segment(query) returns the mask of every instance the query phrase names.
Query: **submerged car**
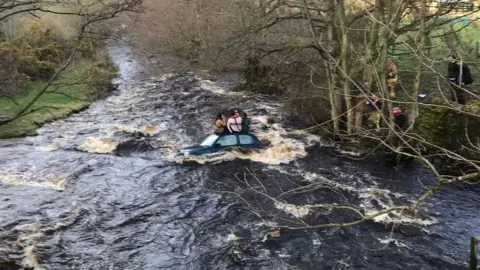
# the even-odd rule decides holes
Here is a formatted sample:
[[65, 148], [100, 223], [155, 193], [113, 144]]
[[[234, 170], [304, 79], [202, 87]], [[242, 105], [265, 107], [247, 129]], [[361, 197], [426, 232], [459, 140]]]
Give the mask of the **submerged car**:
[[212, 134], [203, 140], [200, 144], [187, 147], [180, 149], [179, 151], [183, 156], [198, 155], [202, 155], [209, 154], [236, 149], [262, 149], [263, 145], [261, 141], [254, 135], [249, 133], [234, 133], [232, 134]]

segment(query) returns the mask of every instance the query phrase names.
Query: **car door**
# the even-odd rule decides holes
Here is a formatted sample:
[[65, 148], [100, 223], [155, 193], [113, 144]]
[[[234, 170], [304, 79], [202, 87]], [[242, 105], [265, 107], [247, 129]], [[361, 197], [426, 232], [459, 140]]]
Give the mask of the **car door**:
[[238, 144], [238, 140], [237, 135], [233, 134], [228, 134], [230, 135], [224, 135], [222, 136], [216, 141], [215, 146], [215, 152], [227, 150], [237, 146]]
[[240, 134], [242, 135], [238, 135], [239, 139], [239, 143], [241, 147], [248, 148], [256, 148], [257, 142], [256, 144], [256, 140], [250, 135], [246, 134]]

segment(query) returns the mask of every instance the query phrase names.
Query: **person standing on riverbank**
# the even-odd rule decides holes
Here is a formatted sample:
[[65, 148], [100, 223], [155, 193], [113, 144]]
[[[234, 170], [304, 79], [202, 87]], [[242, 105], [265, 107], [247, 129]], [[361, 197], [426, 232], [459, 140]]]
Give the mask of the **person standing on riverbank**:
[[390, 93], [390, 97], [391, 99], [395, 99], [396, 97], [395, 88], [398, 81], [397, 68], [397, 66], [394, 60], [390, 59], [389, 59], [387, 63], [387, 85], [389, 89]]
[[455, 55], [451, 55], [448, 59], [449, 62], [448, 67], [448, 78], [452, 93], [451, 94], [451, 99], [452, 101], [462, 105], [467, 105], [467, 94], [463, 88], [467, 85], [471, 84], [473, 81], [470, 71], [469, 67], [460, 60], [460, 64]]
[[406, 117], [403, 111], [400, 107], [394, 107], [393, 109], [393, 113], [395, 126], [395, 130], [398, 131], [403, 131], [403, 128], [406, 122]]
[[381, 117], [382, 111], [381, 113], [382, 106], [382, 102], [378, 96], [374, 94], [373, 94], [371, 99], [369, 100], [367, 100], [367, 104], [369, 104], [372, 110], [371, 117], [372, 121], [375, 125], [376, 127], [376, 131], [379, 132], [380, 130], [380, 123]]

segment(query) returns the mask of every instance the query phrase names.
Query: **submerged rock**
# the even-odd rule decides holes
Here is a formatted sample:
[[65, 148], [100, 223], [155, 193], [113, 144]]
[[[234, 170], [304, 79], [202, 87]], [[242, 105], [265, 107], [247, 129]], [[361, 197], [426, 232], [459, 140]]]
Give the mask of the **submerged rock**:
[[271, 145], [271, 141], [266, 139], [260, 139], [260, 141], [262, 144], [262, 145], [266, 146], [270, 146]]
[[143, 153], [154, 149], [150, 144], [145, 141], [141, 140], [129, 140], [127, 141], [121, 142], [114, 151], [116, 155], [123, 156], [128, 156], [133, 153]]
[[266, 120], [267, 124], [272, 125], [276, 123], [275, 118], [270, 116], [266, 118]]

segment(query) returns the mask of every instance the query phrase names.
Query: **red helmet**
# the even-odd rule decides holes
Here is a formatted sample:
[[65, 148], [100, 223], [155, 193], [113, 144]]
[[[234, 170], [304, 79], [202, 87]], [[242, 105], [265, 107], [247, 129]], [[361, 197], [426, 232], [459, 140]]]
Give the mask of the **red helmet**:
[[394, 107], [393, 109], [393, 113], [395, 117], [400, 115], [404, 113], [403, 112], [400, 107]]

